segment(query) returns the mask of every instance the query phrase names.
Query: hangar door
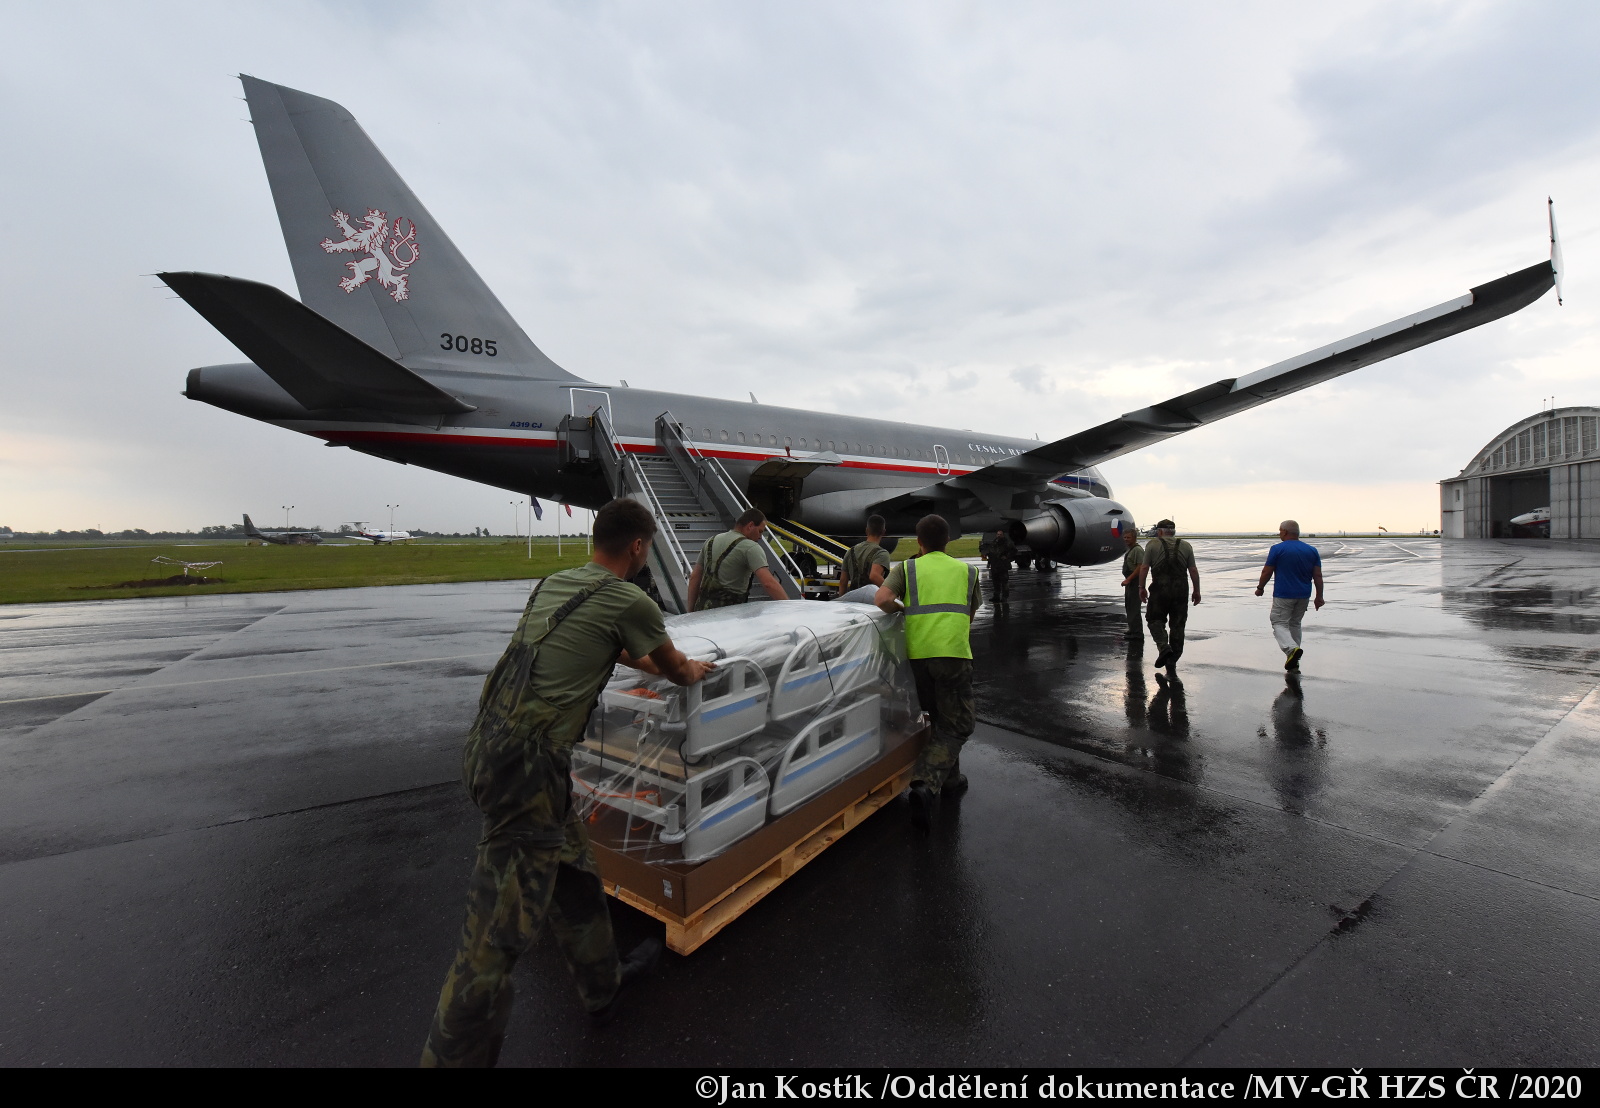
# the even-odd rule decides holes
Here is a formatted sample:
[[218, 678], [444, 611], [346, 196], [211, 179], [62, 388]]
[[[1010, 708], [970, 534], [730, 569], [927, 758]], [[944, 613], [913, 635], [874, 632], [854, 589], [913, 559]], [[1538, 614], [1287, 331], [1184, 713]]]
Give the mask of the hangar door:
[[1490, 503], [1489, 538], [1512, 537], [1511, 518], [1533, 510], [1550, 507], [1550, 470], [1546, 469], [1490, 478]]

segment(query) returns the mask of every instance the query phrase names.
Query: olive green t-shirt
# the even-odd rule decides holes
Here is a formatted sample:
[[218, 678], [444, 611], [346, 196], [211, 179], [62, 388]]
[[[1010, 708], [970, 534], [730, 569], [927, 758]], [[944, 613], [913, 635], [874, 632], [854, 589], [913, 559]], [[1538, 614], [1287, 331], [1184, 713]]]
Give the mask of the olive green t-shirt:
[[[1145, 554], [1143, 549], [1136, 543], [1126, 551], [1122, 564], [1122, 577], [1125, 579], [1136, 572], [1145, 562]], [[1128, 587], [1132, 587], [1138, 583], [1134, 582]]]
[[[896, 598], [903, 602], [906, 594], [906, 576], [905, 563], [901, 562], [894, 565], [884, 583], [884, 587], [888, 588]], [[969, 591], [967, 601], [970, 613], [975, 613], [982, 604], [982, 591], [976, 574], [969, 573]]]
[[[710, 576], [712, 568], [722, 561], [714, 578], [723, 590], [742, 595], [748, 592], [752, 576], [760, 569], [768, 568], [765, 552], [759, 544], [736, 531], [728, 531], [715, 536], [703, 546], [699, 561], [703, 569], [701, 592], [707, 591], [712, 583]], [[736, 544], [729, 553], [730, 544]]]
[[1195, 566], [1195, 556], [1191, 545], [1186, 540], [1155, 537], [1146, 544], [1145, 555], [1150, 568], [1149, 577], [1149, 588], [1172, 592], [1182, 592], [1187, 590], [1187, 573], [1190, 568]]
[[589, 708], [624, 650], [633, 658], [644, 657], [668, 640], [661, 611], [639, 587], [621, 580], [599, 564], [591, 563], [577, 568], [557, 572], [545, 580], [529, 604], [512, 639], [512, 648], [544, 631], [545, 622], [564, 602], [596, 581], [611, 577], [611, 581], [573, 610], [541, 644], [531, 675], [529, 690], [559, 709]]
[[843, 574], [848, 580], [848, 588], [852, 590], [871, 583], [871, 566], [881, 565], [887, 573], [891, 563], [888, 552], [875, 542], [867, 540], [853, 546], [845, 557], [843, 565]]

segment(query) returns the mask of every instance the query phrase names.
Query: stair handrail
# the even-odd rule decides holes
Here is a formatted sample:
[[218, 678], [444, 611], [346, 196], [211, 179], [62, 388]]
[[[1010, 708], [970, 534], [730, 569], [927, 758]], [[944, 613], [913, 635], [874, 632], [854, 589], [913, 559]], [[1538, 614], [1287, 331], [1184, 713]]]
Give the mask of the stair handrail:
[[611, 456], [612, 464], [618, 475], [617, 496], [626, 495], [628, 490], [622, 475], [630, 476], [639, 493], [647, 498], [649, 508], [657, 522], [658, 535], [663, 537], [685, 580], [691, 572], [688, 558], [671, 526], [666, 512], [637, 459], [615, 443], [613, 433], [603, 409], [596, 409], [591, 415]]
[[657, 417], [658, 436], [668, 447], [674, 447], [698, 463], [691, 466], [702, 489], [714, 499], [719, 501], [730, 522], [752, 506], [718, 460], [704, 453], [687, 435], [683, 427], [668, 410]]
[[[703, 489], [715, 499], [722, 498], [729, 525], [739, 515], [753, 506], [736, 485], [718, 460], [700, 450], [686, 433], [684, 428], [668, 409], [657, 417], [658, 440], [670, 449], [674, 447], [697, 462], [692, 466]], [[760, 544], [768, 554], [769, 564], [775, 561], [791, 580], [794, 594], [801, 594], [799, 582], [805, 576], [788, 552], [780, 552], [764, 534]], [[707, 474], [714, 478], [716, 484], [708, 487]], [[733, 510], [727, 511], [730, 504]]]

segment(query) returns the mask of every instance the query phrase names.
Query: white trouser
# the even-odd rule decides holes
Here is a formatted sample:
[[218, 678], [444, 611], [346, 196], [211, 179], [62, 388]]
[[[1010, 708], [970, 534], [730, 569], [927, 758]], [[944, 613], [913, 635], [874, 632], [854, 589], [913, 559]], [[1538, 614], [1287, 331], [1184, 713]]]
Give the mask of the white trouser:
[[1302, 644], [1302, 621], [1311, 598], [1292, 599], [1275, 597], [1272, 602], [1270, 620], [1275, 640], [1278, 646], [1287, 654]]

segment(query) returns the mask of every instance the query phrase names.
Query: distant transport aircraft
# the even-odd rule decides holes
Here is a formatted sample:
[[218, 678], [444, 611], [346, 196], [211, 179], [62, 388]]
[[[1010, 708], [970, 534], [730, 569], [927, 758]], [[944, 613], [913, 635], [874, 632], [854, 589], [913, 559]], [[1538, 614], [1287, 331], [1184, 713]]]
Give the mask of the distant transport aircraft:
[[256, 528], [248, 514], [243, 514], [243, 520], [246, 538], [273, 544], [286, 545], [297, 545], [318, 544], [323, 541], [322, 535], [316, 531], [285, 530], [264, 532]]
[[[572, 463], [574, 418], [602, 414], [617, 448], [636, 455], [661, 454], [658, 417], [680, 427], [687, 447], [717, 459], [754, 505], [829, 536], [859, 537], [868, 514], [885, 515], [891, 534], [907, 535], [923, 514], [942, 513], [958, 534], [1005, 528], [1042, 563], [1097, 564], [1120, 557], [1122, 529], [1136, 526], [1096, 466], [1241, 411], [1508, 315], [1537, 300], [1558, 281], [1560, 262], [1551, 218], [1552, 259], [1482, 284], [1444, 303], [1241, 376], [1215, 382], [1051, 442], [762, 404], [599, 384], [562, 370], [529, 339], [346, 109], [328, 100], [246, 76], [241, 77], [301, 299], [255, 281], [193, 272], [165, 272], [161, 278], [252, 361], [193, 369], [187, 376], [187, 397], [341, 446], [540, 498], [596, 509], [610, 496], [603, 472]], [[722, 382], [730, 392], [754, 385], [729, 371]]]
[[377, 544], [386, 544], [396, 542], [409, 542], [413, 537], [408, 531], [400, 530], [372, 530], [369, 525], [360, 523], [352, 523], [356, 530], [340, 537], [362, 539]]

